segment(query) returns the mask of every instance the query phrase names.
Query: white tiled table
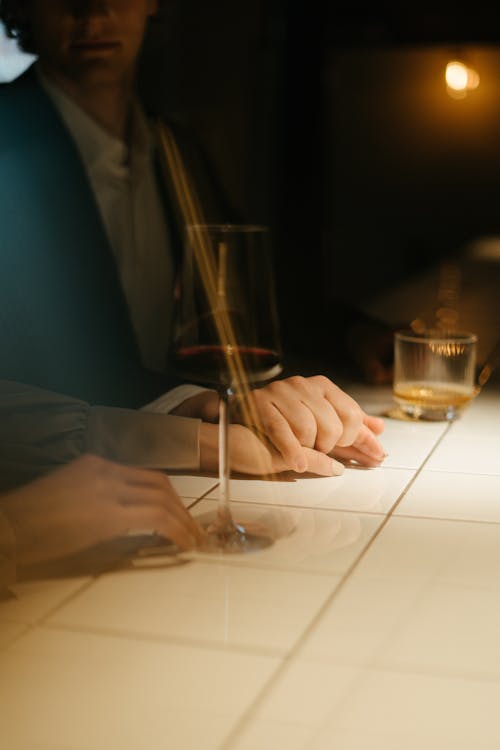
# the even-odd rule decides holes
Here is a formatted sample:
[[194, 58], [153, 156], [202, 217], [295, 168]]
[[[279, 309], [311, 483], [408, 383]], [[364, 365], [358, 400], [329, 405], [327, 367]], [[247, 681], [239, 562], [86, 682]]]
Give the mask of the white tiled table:
[[[285, 477], [279, 482], [232, 480], [232, 490], [238, 515], [266, 522], [281, 530], [282, 538], [266, 551], [242, 557], [193, 556], [185, 565], [144, 568], [86, 578], [24, 584], [18, 587], [18, 600], [0, 605], [0, 746], [10, 750], [316, 750], [498, 750], [500, 740], [500, 393], [487, 389], [454, 425], [388, 421], [383, 443], [390, 454], [383, 467], [371, 470], [348, 468], [342, 477], [329, 479]], [[213, 509], [217, 492], [215, 480], [204, 477], [174, 477], [175, 486], [196, 515]], [[360, 388], [354, 394], [374, 412], [389, 404], [388, 392]]]

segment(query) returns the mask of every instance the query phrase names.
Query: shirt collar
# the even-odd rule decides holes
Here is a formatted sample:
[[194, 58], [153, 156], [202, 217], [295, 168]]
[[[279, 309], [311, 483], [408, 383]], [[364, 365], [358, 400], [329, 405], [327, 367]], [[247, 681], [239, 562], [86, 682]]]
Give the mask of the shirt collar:
[[131, 141], [130, 150], [124, 142], [109, 133], [94, 119], [52, 81], [48, 79], [36, 64], [36, 69], [41, 84], [51, 99], [73, 137], [88, 171], [92, 172], [103, 169], [123, 178], [131, 172], [137, 174], [143, 171], [150, 161], [153, 149], [153, 138], [143, 108], [136, 97], [133, 101], [131, 111]]

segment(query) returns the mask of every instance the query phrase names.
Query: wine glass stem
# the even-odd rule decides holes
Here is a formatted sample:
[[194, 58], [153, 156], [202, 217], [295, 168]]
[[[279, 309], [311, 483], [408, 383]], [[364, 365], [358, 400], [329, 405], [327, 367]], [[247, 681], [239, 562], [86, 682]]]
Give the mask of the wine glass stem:
[[229, 437], [230, 401], [232, 393], [231, 387], [226, 389], [221, 389], [219, 408], [219, 489], [218, 518], [221, 526], [232, 523], [232, 518], [230, 508], [230, 492], [229, 488], [230, 470]]

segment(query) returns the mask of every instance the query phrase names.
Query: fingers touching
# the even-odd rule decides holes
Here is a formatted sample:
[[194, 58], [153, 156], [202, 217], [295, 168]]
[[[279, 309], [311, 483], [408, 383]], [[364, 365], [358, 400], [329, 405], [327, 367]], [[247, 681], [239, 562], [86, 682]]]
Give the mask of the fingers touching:
[[[294, 377], [272, 383], [251, 393], [260, 422], [258, 428], [281, 456], [286, 468], [299, 472], [310, 471], [311, 454], [306, 454], [306, 449], [314, 449], [315, 453], [326, 456], [341, 448], [354, 447], [360, 462], [370, 466], [373, 461], [382, 461], [386, 454], [376, 438], [383, 430], [383, 420], [366, 415], [356, 401], [325, 377], [315, 376], [310, 378]], [[321, 474], [327, 474], [326, 462], [315, 458], [316, 464], [321, 465]]]

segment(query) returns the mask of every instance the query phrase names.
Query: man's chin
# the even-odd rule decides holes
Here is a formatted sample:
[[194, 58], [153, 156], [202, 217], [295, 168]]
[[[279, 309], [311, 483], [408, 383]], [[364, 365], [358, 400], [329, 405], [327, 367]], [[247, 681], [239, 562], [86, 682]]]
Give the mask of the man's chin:
[[124, 76], [122, 66], [117, 64], [116, 60], [96, 58], [88, 58], [84, 60], [80, 60], [69, 67], [67, 72], [69, 77], [75, 82], [86, 87], [93, 86], [115, 85], [122, 81]]

